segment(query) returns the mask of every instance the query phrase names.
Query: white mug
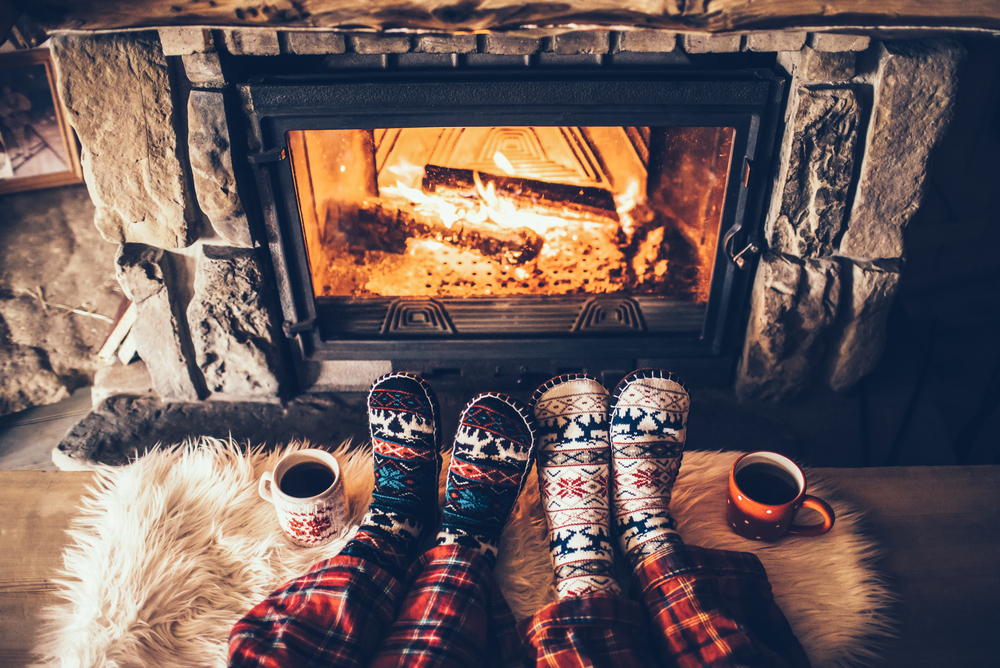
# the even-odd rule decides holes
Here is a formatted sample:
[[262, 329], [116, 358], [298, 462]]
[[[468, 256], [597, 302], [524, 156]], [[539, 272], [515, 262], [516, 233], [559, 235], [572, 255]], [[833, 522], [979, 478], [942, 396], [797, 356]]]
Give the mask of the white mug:
[[307, 547], [322, 545], [332, 540], [344, 528], [349, 518], [349, 512], [338, 462], [328, 451], [316, 449], [307, 449], [289, 453], [279, 460], [273, 471], [261, 474], [258, 490], [261, 497], [274, 505], [279, 523], [286, 535], [297, 545]]

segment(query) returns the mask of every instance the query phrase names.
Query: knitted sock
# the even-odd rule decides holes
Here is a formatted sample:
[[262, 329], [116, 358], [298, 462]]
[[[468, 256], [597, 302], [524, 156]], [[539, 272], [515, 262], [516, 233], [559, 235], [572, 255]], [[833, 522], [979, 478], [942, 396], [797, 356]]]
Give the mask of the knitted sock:
[[596, 379], [581, 375], [565, 375], [551, 380], [537, 389], [531, 402], [539, 433], [537, 460], [540, 494], [549, 529], [549, 546], [555, 571], [557, 595], [560, 599], [597, 593], [620, 594], [620, 589], [613, 576], [613, 549], [610, 537], [609, 472], [608, 392]]
[[505, 395], [486, 393], [476, 397], [467, 405], [460, 418], [447, 480], [445, 505], [437, 545], [459, 544], [476, 550], [486, 558], [492, 568], [495, 564], [500, 536], [525, 481], [533, 453], [534, 433], [527, 408], [514, 398]]
[[341, 552], [374, 562], [400, 578], [415, 558], [421, 539], [436, 520], [439, 471], [441, 462], [439, 443], [440, 433], [437, 401], [432, 389], [419, 377], [404, 373], [391, 373], [374, 381], [368, 396], [368, 413], [372, 442], [375, 483], [369, 510], [356, 535]]
[[679, 378], [665, 371], [644, 368], [625, 377], [615, 390], [611, 424], [613, 499], [616, 526], [620, 545], [633, 567], [650, 555], [669, 549], [682, 542], [669, 511], [672, 489], [680, 467], [686, 435], [686, 425], [690, 402], [687, 391]]

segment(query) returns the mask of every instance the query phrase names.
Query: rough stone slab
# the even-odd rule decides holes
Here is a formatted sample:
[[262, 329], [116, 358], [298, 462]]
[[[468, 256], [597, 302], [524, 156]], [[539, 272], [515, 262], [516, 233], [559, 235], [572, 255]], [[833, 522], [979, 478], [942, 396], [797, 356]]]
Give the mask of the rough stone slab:
[[489, 54], [506, 55], [529, 55], [537, 53], [541, 48], [541, 40], [538, 38], [524, 37], [515, 35], [503, 34], [487, 34], [485, 37], [485, 52]]
[[0, 416], [18, 412], [34, 406], [48, 405], [68, 398], [70, 394], [64, 382], [52, 369], [44, 352], [30, 346], [17, 344], [8, 339], [0, 341]]
[[468, 53], [475, 52], [477, 48], [476, 35], [422, 35], [418, 37], [414, 51], [425, 53], [440, 53], [444, 54], [459, 53]]
[[209, 219], [216, 232], [232, 246], [253, 247], [248, 223], [236, 185], [233, 169], [228, 127], [222, 93], [211, 91], [191, 91], [188, 103], [188, 125], [189, 158], [195, 191], [202, 211]]
[[215, 401], [192, 403], [162, 403], [154, 397], [121, 395], [105, 399], [66, 434], [55, 450], [53, 460], [63, 469], [81, 470], [100, 464], [121, 466], [149, 451], [203, 435], [226, 440], [231, 436], [236, 443], [274, 447], [299, 439], [306, 439], [318, 447], [336, 447], [349, 438], [359, 445], [369, 440], [367, 415], [364, 404], [366, 394], [358, 393], [356, 398], [321, 394], [304, 394], [285, 404]]
[[754, 52], [788, 52], [799, 51], [805, 44], [807, 33], [803, 32], [769, 32], [765, 33], [751, 33], [747, 35], [746, 50]]
[[156, 394], [164, 401], [196, 401], [203, 397], [202, 384], [177, 295], [169, 259], [162, 250], [139, 244], [125, 244], [120, 247], [115, 262], [117, 279], [127, 295], [137, 306], [137, 319], [130, 333], [135, 339], [139, 355], [148, 368]]
[[81, 142], [84, 177], [96, 209], [95, 222], [105, 239], [119, 243], [144, 243], [163, 248], [187, 247], [194, 239], [196, 228], [193, 203], [180, 157], [184, 154], [175, 129], [177, 122], [168, 67], [155, 32], [52, 37], [51, 50], [56, 66], [59, 93]]
[[267, 298], [270, 293], [262, 274], [253, 250], [207, 245], [202, 248], [195, 275], [194, 295], [186, 311], [198, 362], [210, 391], [219, 399], [228, 400], [242, 399], [277, 400], [281, 375], [278, 331], [270, 314]]
[[211, 30], [204, 28], [182, 27], [167, 27], [157, 29], [164, 56], [181, 56], [212, 51], [215, 47]]
[[687, 33], [682, 36], [682, 44], [685, 51], [690, 54], [736, 52], [741, 50], [742, 37], [738, 35], [722, 34], [717, 35], [704, 33]]
[[860, 109], [853, 89], [824, 89], [814, 90], [799, 88], [792, 97], [791, 121], [786, 127], [779, 172], [768, 218], [767, 237], [772, 250], [802, 257], [830, 256], [837, 250], [834, 243], [842, 228], [848, 190], [852, 179], [860, 118]]
[[277, 30], [254, 29], [252, 30], [239, 30], [225, 31], [223, 34], [225, 49], [233, 55], [246, 55], [261, 56], [280, 55], [280, 48]]
[[137, 360], [127, 365], [117, 364], [102, 367], [97, 371], [91, 391], [92, 404], [95, 409], [102, 402], [111, 397], [120, 395], [139, 396], [155, 396], [152, 379], [145, 363], [141, 360]]
[[283, 33], [287, 52], [298, 55], [321, 55], [346, 53], [346, 41], [343, 34], [328, 32], [306, 31], [289, 31]]
[[677, 36], [675, 32], [660, 30], [628, 30], [619, 33], [618, 42], [618, 51], [645, 53], [656, 53], [671, 52], [677, 50]]
[[751, 299], [751, 311], [742, 358], [739, 365], [735, 389], [739, 400], [782, 401], [794, 398], [811, 384], [824, 353], [824, 336], [835, 320], [840, 292], [840, 265], [834, 260], [796, 258], [768, 252], [761, 257]]
[[410, 36], [404, 35], [360, 34], [353, 34], [347, 38], [351, 50], [359, 54], [378, 54], [405, 53], [411, 51], [412, 43]]
[[888, 263], [882, 266], [871, 264], [846, 263], [842, 270], [843, 291], [840, 302], [838, 321], [833, 329], [826, 364], [825, 375], [828, 386], [835, 391], [846, 391], [876, 367], [885, 348], [889, 310], [896, 294], [900, 278], [898, 267]]
[[827, 53], [816, 51], [805, 45], [799, 52], [779, 52], [779, 63], [788, 71], [794, 74], [800, 83], [837, 83], [848, 82], [855, 77], [856, 71], [857, 54], [853, 52]]
[[811, 33], [809, 37], [809, 45], [817, 51], [826, 52], [852, 52], [863, 51], [869, 47], [871, 38], [867, 36], [845, 34], [825, 33]]
[[186, 75], [193, 85], [204, 87], [224, 87], [226, 83], [218, 53], [213, 52], [199, 53], [182, 56], [182, 60]]
[[609, 52], [609, 31], [575, 31], [552, 36], [552, 52], [562, 55], [587, 54], [604, 54]]
[[903, 230], [920, 204], [924, 190], [930, 153], [944, 134], [951, 119], [958, 85], [958, 70], [965, 53], [961, 46], [949, 40], [883, 42], [879, 49], [879, 64], [874, 80], [874, 107], [866, 138], [867, 150], [861, 165], [856, 196], [841, 246], [841, 254], [856, 259], [900, 258], [904, 254]]

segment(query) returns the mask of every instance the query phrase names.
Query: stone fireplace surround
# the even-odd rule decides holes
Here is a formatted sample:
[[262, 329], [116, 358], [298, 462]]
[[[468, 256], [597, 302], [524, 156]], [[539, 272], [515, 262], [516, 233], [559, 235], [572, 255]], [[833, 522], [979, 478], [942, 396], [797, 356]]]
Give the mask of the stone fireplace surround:
[[[232, 57], [312, 56], [329, 68], [435, 67], [462, 64], [598, 66], [606, 61], [675, 65], [718, 54], [769, 53], [791, 78], [778, 160], [763, 236], [766, 247], [750, 270], [756, 272], [742, 356], [736, 372], [735, 387], [742, 398], [789, 400], [816, 380], [843, 391], [876, 366], [884, 344], [886, 318], [905, 259], [902, 231], [921, 200], [928, 156], [948, 125], [963, 48], [948, 39], [880, 40], [863, 35], [790, 32], [709, 35], [650, 30], [560, 32], [541, 37], [531, 31], [496, 34], [388, 34], [260, 29], [163, 28], [158, 31], [58, 36], [52, 44], [61, 95], [81, 141], [87, 186], [97, 207], [96, 223], [104, 238], [121, 244], [115, 264], [120, 284], [140, 309], [134, 335], [158, 396], [165, 401], [274, 401], [294, 382], [281, 328], [280, 308], [271, 290], [266, 254], [269, 241], [254, 210], [253, 183], [241, 169], [248, 149], [239, 133], [241, 102], [225, 76]], [[338, 363], [298, 389], [361, 390], [390, 365], [374, 361]]]

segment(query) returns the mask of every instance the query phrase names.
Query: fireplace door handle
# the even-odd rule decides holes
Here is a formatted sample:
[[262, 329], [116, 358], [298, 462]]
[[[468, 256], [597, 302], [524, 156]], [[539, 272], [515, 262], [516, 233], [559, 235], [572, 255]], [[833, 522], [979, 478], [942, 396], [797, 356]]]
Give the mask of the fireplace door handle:
[[759, 252], [759, 248], [755, 243], [751, 242], [742, 250], [738, 253], [731, 256], [733, 261], [739, 269], [745, 269], [748, 259]]

